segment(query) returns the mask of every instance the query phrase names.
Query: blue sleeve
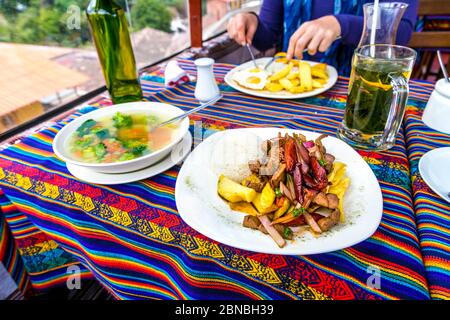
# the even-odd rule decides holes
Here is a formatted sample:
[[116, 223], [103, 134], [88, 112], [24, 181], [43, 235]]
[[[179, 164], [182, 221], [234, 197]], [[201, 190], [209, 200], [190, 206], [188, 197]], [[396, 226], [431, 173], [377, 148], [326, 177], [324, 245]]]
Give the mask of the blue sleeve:
[[266, 50], [272, 47], [277, 43], [281, 42], [283, 34], [283, 0], [264, 0], [262, 5], [258, 19], [258, 26], [253, 39], [252, 45], [259, 50]]
[[[347, 14], [339, 14], [334, 17], [340, 22], [342, 41], [345, 44], [349, 44], [357, 46], [360, 40], [362, 33], [364, 22], [364, 17]], [[397, 33], [396, 43], [400, 45], [407, 45], [411, 37], [416, 22], [417, 16], [418, 0], [402, 0], [409, 5], [405, 12], [399, 25]], [[382, 0], [379, 2], [391, 2]]]

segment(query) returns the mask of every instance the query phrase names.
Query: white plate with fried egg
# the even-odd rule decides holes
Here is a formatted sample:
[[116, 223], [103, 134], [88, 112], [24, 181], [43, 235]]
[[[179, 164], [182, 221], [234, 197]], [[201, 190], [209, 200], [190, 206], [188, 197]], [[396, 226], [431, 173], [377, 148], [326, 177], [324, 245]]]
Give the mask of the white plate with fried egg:
[[[256, 72], [253, 61], [249, 61], [232, 69], [226, 75], [224, 79], [227, 84], [236, 90], [251, 95], [265, 98], [282, 99], [299, 99], [314, 96], [322, 93], [330, 89], [336, 82], [338, 78], [338, 74], [336, 69], [333, 66], [327, 65], [326, 69], [328, 76], [327, 82], [322, 85], [324, 86], [312, 90], [299, 93], [292, 93], [284, 89], [275, 93], [264, 88], [272, 75], [283, 68], [287, 64], [276, 62], [272, 63], [266, 71], [262, 68], [272, 59], [269, 57], [264, 58], [256, 59], [256, 64], [261, 69]], [[303, 61], [308, 63], [312, 66], [318, 64], [318, 62], [310, 61]]]

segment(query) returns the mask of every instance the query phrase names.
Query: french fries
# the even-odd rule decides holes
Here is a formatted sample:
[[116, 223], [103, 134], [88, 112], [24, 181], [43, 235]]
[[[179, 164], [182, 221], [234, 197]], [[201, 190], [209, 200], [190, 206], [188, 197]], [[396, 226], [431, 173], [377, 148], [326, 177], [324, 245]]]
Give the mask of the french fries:
[[327, 65], [323, 63], [312, 65], [308, 62], [295, 60], [287, 60], [285, 52], [279, 52], [274, 56], [282, 58], [277, 60], [277, 63], [282, 63], [286, 65], [269, 77], [264, 89], [273, 92], [288, 92], [294, 94], [311, 91], [323, 87], [328, 81]]

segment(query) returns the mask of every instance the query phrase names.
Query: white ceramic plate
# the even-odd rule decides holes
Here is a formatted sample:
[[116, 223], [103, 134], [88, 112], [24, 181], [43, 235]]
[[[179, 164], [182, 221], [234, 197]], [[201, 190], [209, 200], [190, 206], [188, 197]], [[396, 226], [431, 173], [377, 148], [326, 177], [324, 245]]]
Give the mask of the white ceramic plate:
[[[267, 90], [253, 90], [240, 86], [237, 82], [232, 79], [233, 74], [236, 72], [253, 66], [253, 61], [249, 61], [245, 63], [234, 68], [227, 73], [224, 79], [227, 84], [237, 90], [244, 93], [255, 96], [267, 98], [280, 99], [294, 99], [305, 98], [317, 95], [322, 93], [330, 89], [336, 82], [338, 78], [338, 74], [336, 70], [333, 66], [328, 65], [327, 69], [329, 76], [328, 82], [326, 83], [324, 87], [307, 92], [295, 94], [290, 93], [286, 91], [278, 92], [271, 92]], [[258, 66], [264, 66], [272, 58], [267, 57], [265, 58], [256, 59], [256, 61]], [[306, 61], [313, 65], [317, 64], [319, 62], [310, 61]], [[272, 64], [273, 66], [276, 62]]]
[[72, 175], [83, 181], [90, 183], [106, 185], [111, 185], [128, 183], [145, 179], [159, 174], [169, 169], [184, 159], [190, 151], [192, 144], [192, 135], [188, 132], [185, 136], [172, 150], [168, 156], [159, 162], [149, 167], [135, 171], [126, 173], [110, 174], [93, 171], [87, 168], [67, 163], [67, 168]]
[[102, 108], [88, 113], [72, 121], [62, 128], [55, 137], [52, 146], [55, 153], [58, 157], [66, 163], [86, 168], [101, 173], [122, 173], [145, 168], [156, 163], [168, 155], [172, 149], [185, 135], [189, 128], [189, 118], [187, 117], [180, 122], [178, 129], [174, 132], [172, 140], [170, 143], [161, 149], [135, 159], [126, 161], [109, 163], [88, 163], [75, 160], [71, 155], [67, 146], [69, 140], [72, 135], [79, 127], [84, 122], [89, 119], [100, 119], [106, 117], [111, 117], [117, 112], [121, 112], [126, 114], [135, 113], [143, 113], [157, 116], [164, 121], [183, 113], [182, 109], [168, 104], [152, 102], [131, 102]]
[[220, 147], [223, 136], [229, 134], [246, 134], [242, 130], [252, 133], [263, 139], [268, 139], [277, 136], [278, 132], [291, 134], [295, 132], [303, 134], [309, 139], [315, 139], [319, 134], [313, 132], [273, 128], [251, 128], [230, 130], [214, 134], [198, 145], [185, 161], [178, 175], [175, 193], [177, 209], [184, 221], [199, 232], [219, 242], [235, 247], [252, 251], [272, 254], [295, 255], [305, 255], [329, 252], [352, 246], [370, 237], [376, 230], [381, 220], [383, 205], [382, 193], [378, 182], [374, 174], [368, 165], [355, 150], [341, 140], [331, 137], [324, 138], [323, 142], [328, 152], [334, 155], [337, 161], [347, 163], [347, 175], [351, 179], [351, 183], [344, 199], [344, 206], [346, 221], [327, 232], [316, 238], [308, 232], [288, 243], [284, 248], [279, 248], [272, 239], [256, 230], [247, 229], [242, 226], [244, 214], [230, 210], [228, 206], [217, 194], [217, 188], [218, 174], [213, 171], [211, 160], [214, 148]]
[[445, 200], [450, 203], [450, 199], [449, 195], [450, 191], [450, 147], [445, 147], [432, 150], [423, 155], [419, 162], [419, 171], [422, 177], [429, 187], [436, 193]]

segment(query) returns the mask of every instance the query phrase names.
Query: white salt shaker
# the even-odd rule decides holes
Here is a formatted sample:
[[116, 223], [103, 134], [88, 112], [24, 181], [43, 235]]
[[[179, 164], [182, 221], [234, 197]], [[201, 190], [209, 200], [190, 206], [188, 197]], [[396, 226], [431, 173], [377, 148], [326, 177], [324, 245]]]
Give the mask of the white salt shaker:
[[195, 91], [195, 95], [196, 99], [203, 103], [207, 102], [214, 98], [218, 97], [220, 93], [218, 86], [215, 79], [213, 70], [214, 60], [210, 58], [199, 58], [194, 62], [197, 67], [197, 81]]
[[423, 114], [422, 119], [425, 124], [429, 127], [438, 131], [445, 133], [450, 134], [450, 83], [443, 79], [441, 79], [436, 83], [435, 88], [430, 97]]

